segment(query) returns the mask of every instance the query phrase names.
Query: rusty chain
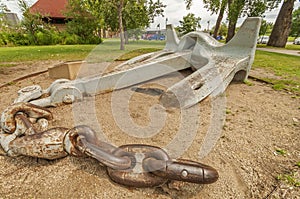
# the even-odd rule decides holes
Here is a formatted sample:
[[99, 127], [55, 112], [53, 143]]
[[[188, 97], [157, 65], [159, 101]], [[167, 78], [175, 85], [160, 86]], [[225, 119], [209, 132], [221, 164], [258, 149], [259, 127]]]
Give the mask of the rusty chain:
[[106, 166], [109, 177], [114, 181], [123, 185], [135, 187], [151, 187], [158, 186], [165, 183], [169, 180], [174, 180], [202, 184], [214, 183], [218, 178], [218, 173], [214, 168], [200, 163], [188, 160], [172, 160], [164, 150], [158, 147], [147, 145], [134, 144], [117, 147], [111, 145], [98, 139], [95, 132], [89, 126], [78, 126], [70, 129], [59, 127], [53, 128], [46, 130], [48, 126], [48, 120], [53, 119], [52, 114], [49, 110], [27, 103], [17, 103], [7, 108], [1, 115], [0, 143], [3, 149], [8, 156], [18, 156], [22, 155], [53, 160], [54, 159], [61, 158], [71, 155], [77, 157], [91, 157], [99, 161], [102, 165]]

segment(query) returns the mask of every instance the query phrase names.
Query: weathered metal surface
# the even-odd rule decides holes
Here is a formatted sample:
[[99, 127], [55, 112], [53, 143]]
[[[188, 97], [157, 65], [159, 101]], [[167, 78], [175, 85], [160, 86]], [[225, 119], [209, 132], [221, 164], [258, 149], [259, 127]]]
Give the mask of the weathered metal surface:
[[[141, 62], [130, 64], [130, 68], [124, 71], [120, 71], [105, 75], [101, 76], [78, 79], [73, 81], [59, 80], [54, 82], [47, 90], [43, 91], [43, 94], [49, 95], [49, 97], [38, 99], [33, 98], [29, 100], [29, 97], [26, 97], [26, 100], [33, 104], [45, 107], [50, 106], [54, 106], [60, 103], [69, 103], [71, 98], [71, 102], [82, 99], [84, 95], [94, 95], [100, 92], [108, 90], [120, 89], [146, 81], [171, 73], [175, 71], [182, 70], [191, 67], [191, 66], [186, 60], [190, 59], [191, 52], [187, 51], [174, 53], [172, 52], [161, 52], [158, 56], [157, 54], [150, 56], [151, 58]], [[119, 68], [123, 68], [125, 66], [119, 66]], [[22, 99], [22, 95], [18, 97]], [[16, 101], [20, 101], [17, 98]]]
[[126, 186], [135, 187], [152, 187], [160, 185], [166, 182], [168, 179], [161, 178], [148, 171], [144, 169], [144, 165], [143, 161], [147, 158], [153, 157], [156, 159], [163, 161], [167, 161], [171, 158], [161, 149], [157, 147], [146, 145], [124, 145], [119, 147], [113, 154], [117, 156], [124, 157], [129, 157], [132, 163], [129, 169], [121, 170], [116, 170], [108, 167], [107, 169], [109, 177], [115, 182]]
[[4, 111], [1, 116], [1, 122], [0, 124], [2, 129], [7, 133], [13, 133], [16, 129], [16, 123], [15, 118], [16, 114], [20, 112], [25, 114], [28, 116], [27, 117], [36, 119], [43, 118], [48, 119], [48, 120], [52, 119], [52, 115], [51, 112], [46, 109], [37, 106], [30, 103], [17, 103], [12, 106], [9, 107], [5, 110]]
[[79, 156], [83, 154], [96, 159], [101, 163], [106, 166], [110, 167], [114, 169], [125, 169], [129, 168], [131, 164], [131, 160], [127, 157], [120, 157], [112, 154], [112, 151], [116, 150], [117, 148], [107, 143], [101, 141], [96, 137], [96, 133], [90, 128], [86, 126], [79, 126], [69, 130], [66, 137], [65, 142], [65, 146], [66, 150], [70, 155]]
[[[54, 81], [48, 89], [43, 90], [38, 86], [27, 87], [18, 92], [19, 96], [15, 103], [4, 111], [1, 116], [0, 127], [0, 143], [7, 155], [12, 156], [22, 155], [48, 159], [52, 160], [70, 155], [78, 157], [92, 157], [107, 167], [108, 173], [112, 180], [121, 184], [134, 187], [150, 187], [160, 185], [169, 180], [177, 180], [201, 184], [214, 183], [218, 178], [218, 173], [212, 167], [191, 161], [181, 161], [171, 160], [166, 152], [157, 147], [145, 145], [125, 145], [118, 148], [99, 140], [93, 130], [86, 126], [78, 126], [71, 129], [57, 127], [48, 130], [48, 120], [52, 119], [51, 112], [41, 107], [52, 106], [61, 103], [70, 103], [82, 99], [84, 95], [94, 95], [102, 91], [120, 89], [177, 71], [191, 67], [195, 72], [169, 88], [161, 95], [160, 100], [164, 106], [190, 107], [199, 102], [209, 95], [217, 95], [225, 91], [230, 82], [234, 80], [242, 81], [246, 79], [254, 59], [256, 41], [260, 24], [260, 18], [247, 18], [235, 37], [227, 44], [220, 44], [211, 37], [203, 33], [193, 32], [186, 35], [179, 41], [172, 26], [168, 26], [167, 33], [167, 44], [163, 51], [140, 56], [118, 66], [116, 72], [94, 77], [88, 77], [71, 81], [62, 79]], [[34, 129], [34, 123], [38, 124], [38, 128]], [[49, 97], [41, 98], [48, 95]]]
[[34, 86], [29, 86], [22, 89], [18, 91], [18, 97], [14, 102], [14, 103], [23, 102], [27, 102], [33, 99], [37, 99], [37, 98], [41, 97], [43, 92], [41, 87], [38, 85], [32, 85]]
[[24, 96], [20, 95], [16, 101], [29, 101], [34, 104], [42, 106], [48, 106], [55, 105], [59, 103], [71, 103], [77, 100], [81, 100], [85, 94], [94, 95], [102, 91], [120, 89], [177, 71], [191, 67], [195, 72], [181, 81], [170, 87], [161, 97], [161, 103], [165, 106], [179, 106], [187, 108], [199, 102], [211, 94], [216, 95], [225, 91], [227, 87], [232, 80], [242, 81], [246, 79], [254, 59], [256, 45], [260, 24], [260, 18], [247, 18], [237, 34], [229, 43], [225, 44], [220, 43], [210, 36], [201, 32], [192, 32], [184, 36], [179, 40], [172, 25], [167, 25], [167, 42], [164, 50], [156, 53], [151, 53], [134, 58], [116, 67], [119, 71], [101, 76], [93, 77], [88, 77], [71, 81], [62, 80], [59, 83], [55, 82], [46, 90], [42, 93], [47, 93], [49, 97], [40, 99], [36, 99], [36, 95], [32, 94], [31, 100], [28, 95]]
[[118, 183], [126, 186], [141, 187], [151, 187], [160, 185], [164, 183], [168, 180], [174, 180], [194, 183], [201, 184], [208, 184], [217, 181], [219, 176], [217, 171], [213, 168], [207, 165], [202, 164], [194, 161], [186, 160], [175, 161], [171, 160], [165, 151], [157, 147], [146, 145], [138, 145], [125, 145], [118, 148], [113, 154], [117, 156], [124, 157], [130, 157], [132, 161], [132, 164], [130, 168], [123, 170], [118, 170], [107, 167], [108, 174], [112, 180]]
[[65, 134], [67, 130], [66, 128], [54, 128], [49, 130], [42, 132], [30, 135], [19, 137], [18, 136], [15, 140], [11, 141], [9, 145], [10, 153], [16, 156], [17, 155], [21, 155], [42, 158], [51, 160], [61, 158], [67, 156], [68, 154], [64, 149], [63, 141]]
[[172, 161], [164, 161], [158, 160], [154, 158], [148, 158], [144, 160], [143, 164], [147, 171], [150, 171], [156, 175], [170, 180], [174, 180], [194, 183], [201, 184], [207, 184], [211, 183], [216, 182], [219, 176], [217, 171], [213, 168], [207, 165], [206, 165], [196, 162], [188, 160]]
[[247, 18], [238, 32], [230, 42], [222, 45], [208, 35], [200, 32], [195, 32], [189, 33], [182, 38], [178, 44], [173, 43], [173, 47], [177, 45], [177, 48], [172, 47], [174, 51], [181, 51], [187, 49], [193, 49], [190, 61], [191, 65], [196, 71], [181, 81], [168, 88], [166, 92], [161, 97], [161, 102], [165, 107], [174, 106], [189, 107], [201, 101], [209, 95], [213, 93], [216, 95], [225, 91], [225, 90], [232, 80], [243, 81], [247, 78], [255, 56], [256, 42], [258, 36], [260, 24], [260, 18]]
[[22, 155], [52, 160], [64, 157], [70, 155], [77, 157], [92, 157], [107, 167], [108, 174], [112, 180], [123, 185], [134, 187], [152, 187], [160, 185], [170, 180], [179, 180], [187, 182], [206, 184], [215, 182], [218, 178], [218, 172], [211, 167], [199, 163], [190, 161], [181, 162], [172, 161], [164, 150], [158, 147], [146, 145], [125, 145], [118, 148], [98, 139], [95, 132], [87, 126], [78, 126], [70, 129], [58, 127], [39, 132], [34, 128], [33, 123], [41, 124], [42, 128], [46, 128], [48, 124], [47, 120], [52, 118], [51, 112], [43, 108], [27, 103], [18, 103], [10, 106], [4, 111], [0, 131], [0, 145], [8, 156], [18, 156]]

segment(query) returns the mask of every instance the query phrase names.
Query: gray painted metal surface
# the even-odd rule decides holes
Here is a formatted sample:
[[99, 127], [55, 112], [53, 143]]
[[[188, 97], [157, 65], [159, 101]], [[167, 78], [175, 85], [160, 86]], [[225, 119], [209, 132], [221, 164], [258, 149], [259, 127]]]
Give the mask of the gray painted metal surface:
[[[253, 62], [256, 48], [256, 41], [258, 36], [261, 20], [260, 18], [247, 18], [238, 32], [232, 40], [226, 44], [222, 44], [218, 42], [210, 36], [202, 32], [192, 32], [184, 36], [179, 40], [172, 25], [167, 25], [167, 40], [165, 49], [157, 53], [151, 53], [134, 58], [116, 67], [119, 71], [101, 76], [91, 77], [86, 77], [72, 81], [66, 80], [57, 80], [47, 89], [42, 92], [39, 86], [35, 86], [27, 87], [19, 91], [19, 98], [14, 102], [27, 102], [44, 107], [51, 106], [61, 103], [71, 103], [76, 100], [80, 100], [86, 95], [94, 95], [101, 92], [124, 88], [136, 84], [146, 81], [177, 71], [192, 67], [195, 72], [169, 88], [161, 97], [161, 103], [165, 106], [172, 106], [189, 107], [199, 102], [209, 95], [216, 95], [225, 91], [230, 82], [233, 80], [243, 81], [247, 78]], [[50, 97], [43, 98], [39, 98], [44, 94], [48, 94]]]

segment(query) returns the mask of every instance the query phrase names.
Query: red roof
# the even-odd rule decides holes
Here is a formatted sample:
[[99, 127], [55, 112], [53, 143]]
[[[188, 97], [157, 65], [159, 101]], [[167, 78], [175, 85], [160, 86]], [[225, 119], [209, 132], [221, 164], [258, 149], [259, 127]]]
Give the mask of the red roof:
[[68, 3], [68, 0], [38, 0], [30, 9], [30, 11], [36, 13], [40, 13], [41, 15], [56, 18], [65, 18], [64, 12], [66, 12], [66, 7]]

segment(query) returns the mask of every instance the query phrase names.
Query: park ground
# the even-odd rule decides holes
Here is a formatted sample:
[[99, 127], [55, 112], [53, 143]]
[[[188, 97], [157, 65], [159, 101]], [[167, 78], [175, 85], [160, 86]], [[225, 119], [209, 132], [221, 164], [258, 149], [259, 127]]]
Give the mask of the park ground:
[[[0, 155], [0, 198], [154, 198], [158, 199], [167, 198], [216, 198], [285, 198], [298, 199], [300, 195], [300, 96], [299, 88], [300, 57], [270, 52], [257, 51], [256, 58], [250, 74], [252, 78], [243, 83], [233, 83], [226, 89], [226, 119], [221, 136], [212, 151], [201, 160], [198, 155], [201, 144], [210, 125], [212, 99], [209, 97], [196, 106], [200, 111], [199, 120], [200, 127], [195, 138], [190, 146], [181, 157], [198, 161], [212, 166], [218, 170], [220, 176], [218, 182], [208, 185], [200, 185], [185, 183], [171, 182], [155, 188], [140, 189], [123, 187], [109, 180], [104, 167], [99, 165], [97, 161], [90, 158], [78, 158], [72, 157], [51, 161], [27, 157], [19, 157], [13, 158]], [[94, 49], [95, 46], [67, 47], [69, 52], [56, 48], [49, 52], [48, 47], [36, 47], [0, 49], [0, 51], [9, 53], [0, 55], [0, 112], [12, 103], [17, 96], [17, 91], [23, 87], [38, 84], [45, 88], [49, 86], [53, 80], [49, 78], [48, 73], [43, 73], [16, 81], [19, 77], [46, 70], [49, 66], [66, 61], [89, 58], [100, 59], [94, 56], [103, 53], [101, 59], [106, 62], [112, 62], [114, 57], [122, 56], [114, 42], [107, 42]], [[110, 109], [111, 93], [104, 93], [96, 97], [96, 103], [97, 115], [105, 133], [117, 146], [132, 143], [145, 143], [164, 147], [176, 133], [179, 112], [175, 109], [168, 112], [168, 119], [165, 128], [157, 135], [149, 139], [137, 139], [123, 133], [114, 120]], [[149, 109], [158, 102], [158, 96], [154, 96], [143, 93], [136, 93], [129, 88], [124, 90], [132, 93], [130, 105], [130, 114], [134, 122], [145, 127], [149, 122]], [[54, 120], [50, 122], [50, 126], [58, 126], [70, 128], [75, 126], [71, 104], [48, 109], [54, 114]], [[176, 82], [180, 77], [175, 74], [147, 82], [139, 86], [145, 88], [156, 88], [165, 89], [158, 84], [162, 81], [169, 83]], [[163, 43], [136, 42], [127, 46], [127, 52], [140, 47], [153, 48], [163, 48]], [[87, 54], [91, 49], [95, 50]]]

